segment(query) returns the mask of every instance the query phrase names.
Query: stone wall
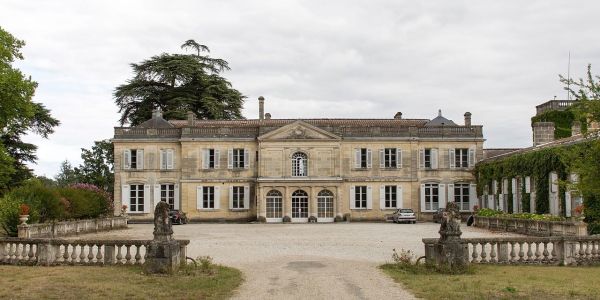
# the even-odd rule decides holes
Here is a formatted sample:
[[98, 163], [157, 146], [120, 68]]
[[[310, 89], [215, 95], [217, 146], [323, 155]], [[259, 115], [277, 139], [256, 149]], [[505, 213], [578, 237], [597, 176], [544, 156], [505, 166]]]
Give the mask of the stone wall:
[[57, 237], [104, 231], [127, 228], [128, 227], [127, 218], [125, 217], [112, 217], [108, 218], [103, 218], [79, 220], [67, 221], [52, 223], [28, 224], [18, 226], [18, 238], [34, 238]]

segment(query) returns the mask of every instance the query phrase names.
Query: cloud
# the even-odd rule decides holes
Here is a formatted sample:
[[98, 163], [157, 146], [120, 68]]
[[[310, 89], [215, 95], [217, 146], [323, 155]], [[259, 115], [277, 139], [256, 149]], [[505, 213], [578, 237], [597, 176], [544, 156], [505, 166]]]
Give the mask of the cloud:
[[560, 99], [566, 97], [557, 75], [567, 73], [567, 52], [572, 51], [571, 69], [574, 78], [584, 75], [586, 65], [600, 62], [600, 41], [596, 37], [600, 21], [596, 17], [600, 2], [578, 1], [569, 5], [559, 1], [244, 1], [231, 1], [4, 1], [0, 16], [3, 28], [27, 42], [24, 52], [26, 59], [17, 65], [41, 84], [34, 99], [47, 105], [63, 124], [49, 140], [27, 137], [39, 146], [39, 164], [34, 167], [37, 173], [51, 175], [57, 173], [59, 163], [66, 158], [77, 164], [81, 147], [89, 147], [97, 140], [110, 137], [119, 117], [112, 97], [113, 89], [131, 77], [130, 64], [164, 52], [180, 52], [179, 45], [190, 37], [209, 46], [214, 56], [226, 59], [233, 69], [225, 74], [237, 89], [249, 97], [243, 112], [249, 119], [257, 116], [256, 98], [261, 95], [267, 97], [266, 108], [275, 118], [298, 117], [365, 117], [390, 118], [397, 111], [402, 111], [405, 118], [434, 118], [438, 108], [448, 117], [460, 123], [465, 110], [473, 113], [473, 123], [484, 125], [486, 147], [522, 147], [531, 145], [530, 117], [535, 113], [535, 106], [556, 96]]

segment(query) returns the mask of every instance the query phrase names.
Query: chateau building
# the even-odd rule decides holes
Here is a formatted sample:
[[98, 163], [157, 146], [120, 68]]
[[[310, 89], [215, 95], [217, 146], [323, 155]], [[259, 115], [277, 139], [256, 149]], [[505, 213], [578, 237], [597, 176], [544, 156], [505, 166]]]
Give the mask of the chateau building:
[[151, 119], [135, 127], [116, 127], [113, 140], [115, 157], [115, 198], [117, 209], [126, 204], [128, 214], [134, 219], [149, 219], [158, 201], [166, 201], [174, 209], [184, 210], [192, 221], [229, 221], [304, 222], [312, 221], [329, 222], [350, 218], [354, 220], [381, 220], [398, 208], [412, 208], [421, 220], [431, 219], [432, 213], [450, 201], [457, 201], [464, 212], [471, 211], [477, 200], [472, 168], [483, 156], [483, 142], [482, 125], [471, 125], [471, 113], [465, 113], [464, 125], [458, 125], [440, 114], [433, 119], [403, 119], [400, 112], [390, 119], [274, 119], [264, 112], [264, 98], [259, 97], [259, 119], [231, 120], [197, 120], [192, 112], [186, 120], [164, 120], [160, 112], [155, 111]]

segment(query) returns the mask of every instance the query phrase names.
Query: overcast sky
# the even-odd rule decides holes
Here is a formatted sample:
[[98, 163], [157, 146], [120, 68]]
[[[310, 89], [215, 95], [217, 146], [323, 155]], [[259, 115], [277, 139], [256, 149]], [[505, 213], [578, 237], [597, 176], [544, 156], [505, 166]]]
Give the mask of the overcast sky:
[[0, 1], [0, 26], [28, 44], [23, 50], [26, 59], [16, 65], [40, 84], [34, 100], [45, 104], [62, 123], [47, 141], [32, 135], [26, 139], [38, 145], [39, 163], [33, 167], [38, 175], [55, 176], [61, 161], [67, 159], [76, 165], [80, 163], [80, 147], [90, 148], [94, 141], [112, 137], [119, 115], [112, 96], [114, 89], [132, 76], [129, 64], [164, 52], [179, 53], [181, 44], [189, 38], [210, 46], [212, 55], [227, 60], [233, 69], [223, 75], [248, 98], [243, 109], [246, 118], [256, 118], [258, 113], [257, 97], [263, 95], [266, 99], [265, 110], [277, 118], [320, 118], [325, 117], [390, 118], [399, 110], [405, 118], [433, 118], [441, 108], [444, 116], [462, 124], [464, 111], [473, 113], [473, 124], [483, 124], [487, 147], [522, 147], [531, 145], [530, 117], [535, 114], [535, 106], [556, 96], [560, 99], [567, 98], [557, 74], [567, 74], [568, 54], [571, 50], [571, 73], [573, 77], [582, 77], [589, 62], [600, 71], [599, 1], [404, 1], [109, 1]]

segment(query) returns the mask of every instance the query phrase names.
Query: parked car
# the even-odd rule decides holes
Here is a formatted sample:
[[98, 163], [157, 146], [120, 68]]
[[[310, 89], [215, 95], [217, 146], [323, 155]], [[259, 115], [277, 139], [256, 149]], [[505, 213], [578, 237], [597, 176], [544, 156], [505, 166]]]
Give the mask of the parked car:
[[393, 222], [396, 223], [408, 222], [409, 223], [416, 223], [416, 217], [414, 211], [411, 209], [399, 209], [392, 215], [393, 219]]
[[443, 218], [443, 214], [445, 210], [445, 208], [438, 208], [438, 209], [433, 215], [433, 221], [436, 223], [441, 223], [441, 222]]
[[179, 210], [170, 210], [169, 215], [172, 222], [172, 224], [186, 224], [188, 223], [188, 219], [185, 213]]

